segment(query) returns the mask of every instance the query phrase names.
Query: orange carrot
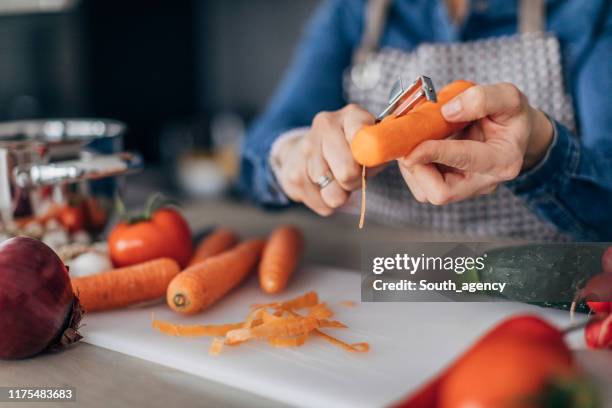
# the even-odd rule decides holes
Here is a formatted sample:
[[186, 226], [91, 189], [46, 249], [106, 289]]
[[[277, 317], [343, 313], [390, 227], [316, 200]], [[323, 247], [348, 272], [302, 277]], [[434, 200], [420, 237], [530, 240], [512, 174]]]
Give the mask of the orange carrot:
[[220, 228], [207, 235], [198, 245], [193, 256], [188, 265], [189, 266], [193, 265], [225, 251], [233, 247], [238, 243], [239, 239], [238, 235], [230, 229], [224, 228]]
[[296, 227], [290, 226], [282, 226], [273, 231], [263, 253], [261, 262], [259, 268], [259, 274], [260, 286], [263, 291], [272, 294], [281, 292], [286, 286], [298, 263], [304, 244], [303, 234]]
[[193, 314], [201, 311], [218, 301], [227, 293], [243, 281], [259, 260], [266, 241], [255, 239], [244, 242], [232, 249], [191, 266], [174, 278], [168, 287], [166, 296], [168, 304], [174, 311], [185, 314]]
[[391, 115], [378, 124], [367, 126], [359, 130], [351, 143], [351, 150], [356, 161], [364, 166], [373, 167], [401, 157], [407, 156], [417, 145], [426, 140], [443, 139], [464, 128], [469, 123], [451, 123], [446, 121], [441, 114], [441, 107], [456, 96], [475, 84], [467, 81], [455, 81], [442, 89], [439, 93], [437, 102], [425, 101], [406, 114], [398, 117]]
[[173, 259], [167, 258], [158, 259], [85, 277], [73, 278], [71, 281], [73, 289], [78, 296], [81, 304], [87, 312], [91, 312], [118, 308], [137, 303], [163, 297], [170, 282], [180, 271], [180, 267]]

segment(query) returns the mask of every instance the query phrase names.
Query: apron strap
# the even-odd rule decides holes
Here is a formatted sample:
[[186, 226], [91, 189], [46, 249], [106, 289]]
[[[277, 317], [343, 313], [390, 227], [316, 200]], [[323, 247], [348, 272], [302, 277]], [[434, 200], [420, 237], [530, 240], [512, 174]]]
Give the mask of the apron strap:
[[545, 8], [546, 6], [544, 0], [520, 0], [518, 16], [518, 31], [521, 33], [528, 33], [541, 32], [545, 31], [546, 25], [545, 18], [546, 12]]
[[368, 56], [375, 52], [379, 47], [379, 41], [383, 31], [390, 6], [392, 0], [368, 0], [366, 5], [365, 12], [364, 31], [359, 45], [353, 55], [353, 65], [357, 65], [364, 62]]
[[[357, 65], [364, 62], [368, 56], [375, 52], [379, 47], [379, 41], [384, 29], [386, 19], [392, 0], [368, 0], [366, 6], [365, 12], [364, 31], [359, 45], [353, 55], [353, 65]], [[546, 13], [544, 0], [520, 0], [518, 14], [518, 32], [525, 33], [541, 32], [545, 30], [545, 15]]]

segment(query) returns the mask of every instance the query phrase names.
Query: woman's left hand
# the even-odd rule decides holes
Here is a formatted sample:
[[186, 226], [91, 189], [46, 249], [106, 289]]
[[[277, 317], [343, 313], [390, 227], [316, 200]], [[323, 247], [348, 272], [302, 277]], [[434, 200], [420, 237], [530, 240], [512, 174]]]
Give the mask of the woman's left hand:
[[553, 129], [551, 122], [542, 112], [530, 106], [525, 95], [514, 85], [506, 83], [490, 85], [477, 85], [468, 89], [442, 107], [442, 114], [448, 122], [473, 122], [454, 139], [425, 141], [406, 157], [398, 160], [400, 171], [417, 201], [440, 205], [458, 201], [479, 195], [492, 193], [499, 184], [517, 177], [520, 172], [536, 165], [544, 156], [552, 141]]

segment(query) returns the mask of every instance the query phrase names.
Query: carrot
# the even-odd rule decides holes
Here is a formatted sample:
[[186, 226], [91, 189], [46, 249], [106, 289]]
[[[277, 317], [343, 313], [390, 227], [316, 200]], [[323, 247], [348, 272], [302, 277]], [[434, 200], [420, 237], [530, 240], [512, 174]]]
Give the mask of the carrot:
[[81, 304], [87, 312], [93, 312], [118, 308], [137, 303], [163, 297], [170, 282], [180, 271], [180, 266], [171, 258], [160, 258], [154, 260], [85, 277], [73, 278], [71, 281], [74, 292], [78, 295]]
[[356, 161], [364, 166], [373, 167], [401, 157], [407, 156], [417, 145], [426, 140], [444, 139], [466, 127], [468, 123], [450, 123], [445, 120], [440, 112], [442, 106], [456, 96], [475, 84], [467, 81], [455, 81], [442, 89], [439, 93], [437, 102], [425, 101], [406, 114], [398, 117], [391, 115], [378, 124], [367, 126], [359, 130], [351, 143], [351, 150]]
[[259, 276], [260, 286], [263, 291], [272, 294], [281, 292], [286, 286], [298, 263], [304, 244], [303, 234], [296, 227], [290, 226], [282, 226], [273, 231], [263, 253], [261, 262], [259, 268]]
[[198, 313], [218, 301], [227, 293], [243, 281], [259, 260], [262, 251], [265, 245], [265, 240], [255, 239], [244, 242], [232, 249], [196, 264], [188, 268], [173, 279], [167, 289], [167, 302], [171, 309], [179, 313], [188, 314]]
[[209, 258], [213, 256], [221, 253], [235, 246], [238, 242], [239, 238], [237, 234], [231, 230], [226, 228], [220, 228], [207, 235], [198, 245], [193, 256], [188, 265], [191, 266]]

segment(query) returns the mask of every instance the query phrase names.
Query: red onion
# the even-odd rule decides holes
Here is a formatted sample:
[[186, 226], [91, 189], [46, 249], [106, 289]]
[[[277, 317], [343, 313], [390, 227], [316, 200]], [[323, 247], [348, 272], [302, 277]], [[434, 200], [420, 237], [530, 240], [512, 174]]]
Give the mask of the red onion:
[[66, 267], [52, 249], [40, 241], [25, 237], [15, 237], [0, 244], [0, 358], [23, 358], [35, 355], [45, 350], [61, 348], [82, 338], [77, 331], [82, 314], [78, 299], [74, 296]]

